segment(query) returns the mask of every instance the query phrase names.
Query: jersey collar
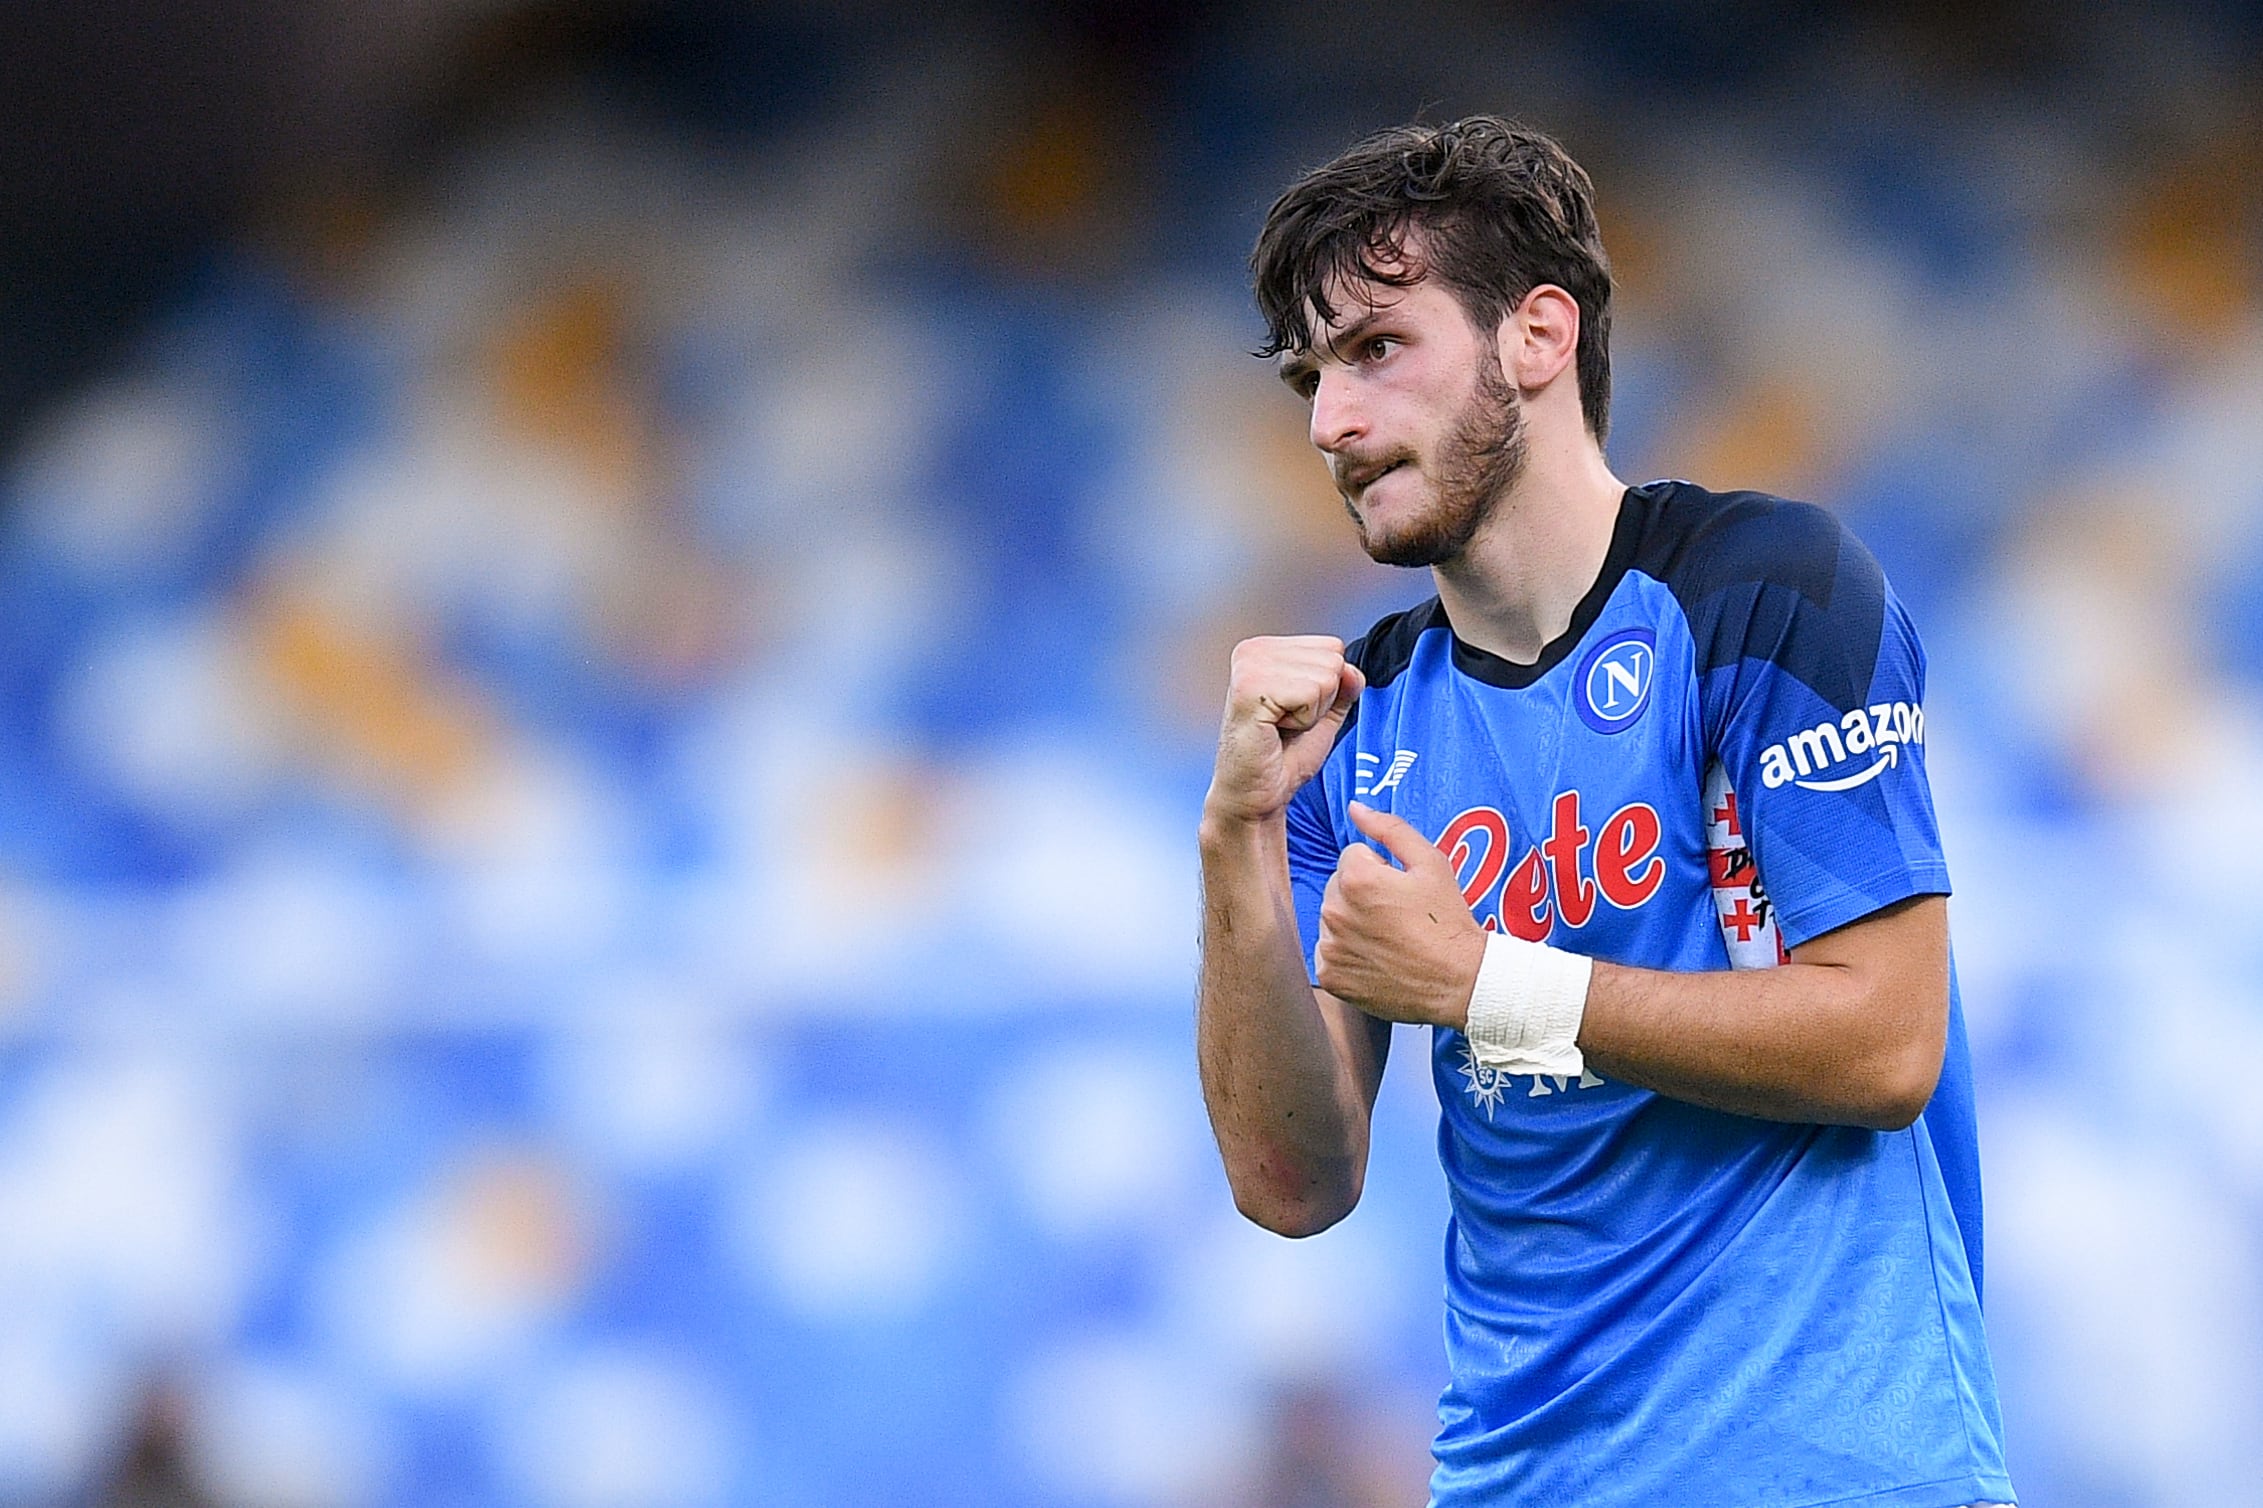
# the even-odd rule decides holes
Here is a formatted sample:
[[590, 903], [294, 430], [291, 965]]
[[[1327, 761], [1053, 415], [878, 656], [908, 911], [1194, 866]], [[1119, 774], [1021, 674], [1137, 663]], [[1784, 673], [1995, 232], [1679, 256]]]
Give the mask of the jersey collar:
[[1633, 561], [1640, 536], [1645, 498], [1643, 489], [1628, 487], [1622, 498], [1611, 542], [1597, 577], [1578, 603], [1564, 632], [1544, 646], [1538, 658], [1529, 664], [1510, 660], [1468, 643], [1455, 633], [1440, 601], [1434, 599], [1431, 606], [1437, 622], [1446, 626], [1451, 637], [1452, 662], [1458, 671], [1484, 683], [1508, 689], [1523, 689], [1533, 684], [1571, 654], [1595, 622]]

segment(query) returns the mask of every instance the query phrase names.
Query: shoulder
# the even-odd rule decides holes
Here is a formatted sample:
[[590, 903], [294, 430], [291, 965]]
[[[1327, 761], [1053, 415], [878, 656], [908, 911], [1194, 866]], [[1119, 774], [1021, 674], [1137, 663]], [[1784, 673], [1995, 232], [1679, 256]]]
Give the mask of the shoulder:
[[1889, 643], [1921, 665], [1921, 653], [1875, 558], [1831, 513], [1813, 505], [1758, 492], [1714, 493], [1684, 482], [1662, 482], [1634, 490], [1634, 500], [1648, 510], [1634, 566], [1667, 586], [1679, 604], [1696, 646], [1698, 674], [1760, 662], [1804, 684], [1835, 707], [1850, 707], [1865, 697]]
[[1383, 617], [1346, 649], [1346, 658], [1360, 669], [1370, 690], [1387, 686], [1409, 667], [1421, 636], [1432, 631], [1445, 631], [1446, 625], [1439, 599], [1433, 597], [1420, 605]]
[[1864, 600], [1882, 598], [1883, 577], [1872, 555], [1831, 513], [1815, 505], [1756, 491], [1713, 492], [1684, 481], [1660, 481], [1633, 490], [1634, 500], [1647, 512], [1632, 567], [1666, 584], [1689, 610], [1727, 593], [1746, 597], [1757, 588], [1775, 587], [1828, 610], [1846, 592]]

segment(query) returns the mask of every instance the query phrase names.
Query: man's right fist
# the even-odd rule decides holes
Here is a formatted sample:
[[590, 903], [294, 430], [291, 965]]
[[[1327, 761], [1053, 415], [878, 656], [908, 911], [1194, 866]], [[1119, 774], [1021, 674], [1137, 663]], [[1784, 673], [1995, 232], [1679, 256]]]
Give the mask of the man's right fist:
[[1362, 673], [1345, 659], [1343, 642], [1332, 636], [1253, 637], [1238, 644], [1232, 654], [1222, 731], [1205, 813], [1242, 822], [1267, 819], [1284, 810], [1294, 792], [1317, 772], [1365, 683]]

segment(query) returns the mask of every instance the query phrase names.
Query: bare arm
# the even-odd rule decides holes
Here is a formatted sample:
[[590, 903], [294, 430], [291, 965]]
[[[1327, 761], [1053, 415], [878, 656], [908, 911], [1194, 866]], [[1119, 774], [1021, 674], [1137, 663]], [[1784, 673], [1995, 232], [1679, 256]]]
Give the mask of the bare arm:
[[[1775, 969], [1679, 973], [1595, 963], [1577, 1041], [1586, 1062], [1600, 1074], [1713, 1108], [1763, 1118], [1899, 1129], [1915, 1119], [1931, 1095], [1942, 1064], [1948, 1017], [1948, 941], [1945, 898], [1913, 897], [1804, 944]], [[1319, 979], [1335, 994], [1384, 1019], [1463, 1028], [1485, 943], [1442, 854], [1401, 818], [1353, 805], [1352, 819], [1405, 866], [1396, 868], [1364, 846], [1345, 850], [1323, 911]]]
[[1802, 945], [1778, 968], [1714, 973], [1670, 973], [1596, 963], [1577, 1042], [1598, 1073], [1709, 1107], [1762, 1118], [1901, 1129], [1921, 1113], [1938, 1079], [1946, 1043], [1949, 973], [1946, 899], [1937, 895], [1910, 898]]
[[1307, 979], [1291, 895], [1284, 814], [1288, 799], [1319, 767], [1362, 684], [1334, 638], [1254, 639], [1236, 649], [1216, 770], [1200, 833], [1204, 915], [1196, 1043], [1205, 1101], [1238, 1207], [1255, 1222], [1284, 1235], [1307, 1235], [1332, 1225], [1356, 1204], [1364, 1179], [1371, 1112], [1388, 1045], [1389, 1025], [1314, 989]]
[[1313, 988], [1306, 977], [1288, 886], [1284, 836], [1277, 818], [1266, 826], [1205, 820], [1202, 836], [1204, 924], [1197, 1049], [1206, 1104], [1238, 1207], [1252, 1220], [1283, 1235], [1307, 1235], [1333, 1224], [1355, 1205], [1364, 1183], [1371, 1113], [1388, 1045], [1389, 1023], [1364, 1014]]

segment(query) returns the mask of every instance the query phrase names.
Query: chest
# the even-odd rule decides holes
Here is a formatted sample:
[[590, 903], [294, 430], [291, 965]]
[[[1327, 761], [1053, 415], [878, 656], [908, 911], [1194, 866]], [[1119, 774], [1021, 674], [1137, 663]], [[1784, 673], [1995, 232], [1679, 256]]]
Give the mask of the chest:
[[1695, 684], [1687, 654], [1653, 634], [1621, 631], [1520, 688], [1486, 684], [1443, 663], [1422, 664], [1367, 704], [1339, 756], [1340, 801], [1354, 799], [1404, 817], [1448, 853], [1473, 912], [1486, 924], [1535, 939], [1646, 910], [1664, 894], [1705, 883], [1707, 837], [1702, 807], [1706, 760]]

